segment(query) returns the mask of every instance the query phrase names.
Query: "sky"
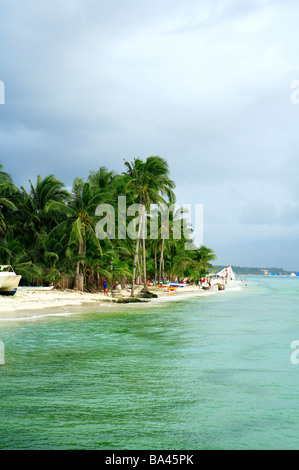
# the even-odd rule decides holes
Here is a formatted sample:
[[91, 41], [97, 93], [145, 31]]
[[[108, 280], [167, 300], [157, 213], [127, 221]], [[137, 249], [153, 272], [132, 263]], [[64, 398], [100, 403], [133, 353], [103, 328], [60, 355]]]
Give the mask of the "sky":
[[203, 204], [203, 243], [215, 251], [218, 264], [258, 267], [279, 267], [299, 272], [299, 78], [298, 31], [299, 3], [295, 0], [157, 0], [50, 0], [41, 2], [36, 0], [2, 0], [0, 4], [0, 79], [5, 87], [5, 104], [0, 104], [0, 161], [17, 186], [28, 186], [29, 179], [54, 174], [69, 187], [76, 176], [87, 178], [90, 171], [105, 166], [117, 172], [124, 172], [124, 160], [159, 155], [168, 161], [179, 204]]

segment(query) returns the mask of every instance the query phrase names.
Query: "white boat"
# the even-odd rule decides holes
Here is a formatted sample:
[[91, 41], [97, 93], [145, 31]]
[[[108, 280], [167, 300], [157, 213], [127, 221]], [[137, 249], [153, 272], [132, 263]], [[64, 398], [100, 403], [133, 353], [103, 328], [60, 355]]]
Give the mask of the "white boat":
[[49, 291], [54, 289], [54, 286], [25, 286], [18, 288], [24, 290], [28, 290], [45, 291]]
[[292, 277], [296, 277], [296, 274], [292, 272], [290, 276]]
[[216, 276], [223, 278], [227, 280], [236, 280], [236, 277], [234, 272], [232, 269], [231, 265], [228, 266], [216, 274]]
[[0, 295], [13, 295], [16, 293], [22, 276], [20, 275], [16, 275], [16, 274], [13, 269], [10, 265], [0, 265]]

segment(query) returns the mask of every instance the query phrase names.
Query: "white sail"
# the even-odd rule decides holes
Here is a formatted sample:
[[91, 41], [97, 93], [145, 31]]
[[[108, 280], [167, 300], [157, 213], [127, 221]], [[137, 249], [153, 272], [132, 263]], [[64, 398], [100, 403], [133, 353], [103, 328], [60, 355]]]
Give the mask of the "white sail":
[[228, 266], [216, 274], [218, 276], [224, 278], [228, 280], [235, 280], [236, 278], [235, 273], [233, 271], [231, 266], [230, 265]]

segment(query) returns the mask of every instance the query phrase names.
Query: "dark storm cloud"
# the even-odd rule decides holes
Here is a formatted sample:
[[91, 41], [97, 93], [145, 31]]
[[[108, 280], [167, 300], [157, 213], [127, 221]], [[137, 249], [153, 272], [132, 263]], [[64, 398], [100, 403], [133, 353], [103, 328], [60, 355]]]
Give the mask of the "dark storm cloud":
[[[38, 174], [54, 173], [69, 186], [76, 176], [88, 176], [89, 171], [105, 165], [117, 171], [123, 171], [123, 159], [157, 154], [167, 159], [178, 188], [177, 194], [181, 203], [204, 203], [206, 241], [217, 250], [219, 232], [222, 242], [271, 238], [276, 215], [283, 224], [282, 207], [298, 207], [297, 190], [299, 107], [290, 103], [291, 82], [299, 78], [299, 66], [296, 60], [298, 36], [296, 19], [299, 12], [297, 2], [227, 0], [201, 1], [166, 1], [72, 0], [44, 2], [3, 0], [1, 4], [0, 27], [1, 60], [0, 78], [5, 84], [6, 104], [0, 107], [0, 159], [7, 171], [13, 174], [16, 184], [24, 184]], [[285, 211], [284, 238], [294, 237], [296, 211]], [[255, 224], [255, 233], [246, 217], [261, 222], [264, 213], [264, 223]], [[294, 214], [292, 229], [287, 222], [287, 214]], [[271, 221], [269, 211], [260, 211], [263, 206], [273, 208]]]

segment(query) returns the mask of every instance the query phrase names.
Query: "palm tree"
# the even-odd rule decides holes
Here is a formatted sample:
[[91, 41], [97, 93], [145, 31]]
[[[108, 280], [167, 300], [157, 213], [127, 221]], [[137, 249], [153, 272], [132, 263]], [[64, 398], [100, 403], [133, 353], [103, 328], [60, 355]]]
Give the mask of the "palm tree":
[[34, 278], [41, 275], [41, 272], [39, 268], [31, 262], [30, 258], [24, 249], [24, 246], [21, 240], [17, 239], [13, 232], [12, 228], [9, 228], [5, 235], [5, 237], [1, 239], [0, 250], [0, 256], [1, 264], [12, 265], [17, 272], [22, 276], [22, 280], [32, 282]]
[[86, 248], [87, 238], [89, 235], [97, 247], [98, 256], [102, 254], [100, 244], [95, 232], [95, 209], [100, 202], [102, 197], [100, 193], [92, 190], [90, 183], [77, 178], [74, 182], [73, 186], [71, 202], [67, 204], [57, 201], [53, 201], [48, 204], [46, 208], [47, 212], [55, 211], [63, 215], [64, 220], [54, 228], [54, 232], [59, 229], [67, 231], [69, 235], [68, 248], [73, 244], [77, 244], [78, 248], [78, 254], [82, 258], [76, 263], [74, 289], [79, 289], [80, 266], [84, 264], [84, 258], [86, 254]]
[[141, 210], [138, 229], [134, 259], [131, 297], [134, 297], [134, 285], [141, 233], [142, 227], [144, 231], [143, 236], [143, 258], [144, 280], [144, 289], [147, 286], [146, 271], [145, 229], [146, 211], [149, 211], [151, 204], [166, 203], [164, 196], [167, 196], [170, 201], [174, 201], [175, 197], [173, 191], [175, 184], [169, 177], [169, 170], [168, 163], [160, 157], [156, 156], [152, 156], [147, 158], [145, 162], [139, 158], [134, 159], [132, 163], [125, 161], [125, 166], [128, 168], [126, 174], [130, 177], [126, 185], [126, 190], [135, 200], [141, 204]]
[[114, 172], [108, 170], [105, 166], [101, 166], [98, 171], [90, 171], [88, 179], [89, 184], [90, 183], [91, 187], [101, 193], [103, 202], [106, 198], [106, 202], [111, 201], [112, 185], [113, 187], [116, 181], [116, 176]]
[[215, 261], [217, 258], [213, 250], [203, 245], [199, 249], [194, 251], [193, 253], [194, 262], [194, 266], [191, 272], [191, 276], [196, 279], [197, 282], [202, 278], [208, 274], [212, 270], [214, 270], [214, 266], [212, 265], [212, 261]]
[[3, 170], [3, 166], [4, 165], [0, 164], [0, 236], [5, 234], [7, 227], [6, 218], [7, 220], [7, 212], [10, 212], [16, 209], [15, 203], [13, 201], [13, 197], [17, 191], [17, 188], [13, 184], [11, 175], [10, 175]]
[[[35, 250], [37, 250], [39, 236], [43, 228], [48, 229], [50, 225], [49, 216], [46, 209], [50, 203], [55, 202], [60, 203], [64, 203], [69, 200], [69, 194], [63, 183], [58, 180], [54, 175], [49, 175], [42, 179], [39, 174], [35, 185], [34, 186], [30, 179], [30, 192], [28, 193], [24, 187], [21, 187], [22, 193], [22, 198], [19, 203], [19, 210], [21, 217], [21, 223], [25, 225], [22, 226], [29, 231], [33, 237]], [[53, 220], [56, 214], [52, 214]]]
[[7, 181], [11, 183], [13, 182], [12, 179], [11, 175], [3, 170], [4, 166], [0, 163], [0, 182], [5, 181]]
[[11, 197], [10, 185], [5, 182], [3, 183], [0, 182], [0, 236], [2, 236], [6, 233], [7, 226], [4, 208], [12, 211], [16, 208], [15, 204], [12, 201], [10, 195]]
[[[86, 183], [81, 179], [75, 179], [72, 191], [67, 191], [64, 185], [53, 175], [42, 178], [38, 176], [35, 184], [30, 181], [29, 190], [15, 188], [11, 176], [0, 166], [0, 259], [3, 264], [11, 264], [21, 272], [26, 282], [37, 282], [40, 277], [45, 281], [58, 285], [64, 274], [75, 275], [75, 289], [79, 286], [80, 273], [86, 280], [86, 285], [91, 288], [99, 286], [104, 277], [110, 281], [117, 280], [124, 286], [128, 280], [132, 282], [131, 296], [134, 296], [134, 284], [138, 270], [140, 278], [146, 289], [147, 283], [147, 272], [157, 280], [160, 269], [160, 279], [167, 275], [172, 281], [176, 277], [185, 277], [200, 278], [213, 268], [212, 263], [216, 258], [212, 250], [203, 246], [196, 250], [185, 251], [184, 242], [192, 238], [192, 231], [188, 232], [180, 213], [181, 238], [177, 239], [176, 213], [166, 204], [174, 202], [174, 183], [169, 176], [169, 168], [166, 161], [156, 155], [145, 159], [137, 158], [132, 162], [125, 162], [125, 173], [116, 174], [104, 167], [90, 173]], [[105, 239], [99, 242], [95, 230], [97, 219], [95, 215], [97, 206], [102, 203], [111, 203], [117, 216], [120, 208], [118, 199], [120, 195], [126, 197], [127, 204], [140, 203], [138, 224], [135, 238], [121, 236], [115, 240]], [[146, 222], [154, 219], [155, 213], [152, 209], [153, 204], [159, 207], [157, 236], [148, 242], [149, 228]], [[115, 221], [115, 230], [119, 233], [125, 233], [126, 217], [114, 217]], [[167, 219], [160, 215], [167, 210]]]
[[[169, 204], [161, 204], [151, 212], [151, 218], [156, 222], [152, 225], [156, 227], [152, 236], [158, 239], [160, 250], [159, 273], [159, 281], [164, 282], [164, 263], [165, 265], [164, 252], [165, 248], [170, 247], [177, 247], [177, 240], [185, 240], [185, 236], [187, 232], [185, 227], [186, 223], [184, 216], [186, 214], [186, 210], [179, 209], [173, 204], [167, 203]], [[155, 260], [156, 258], [156, 250], [155, 252]]]

